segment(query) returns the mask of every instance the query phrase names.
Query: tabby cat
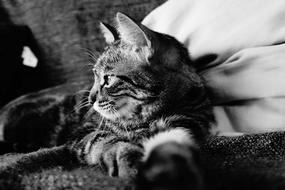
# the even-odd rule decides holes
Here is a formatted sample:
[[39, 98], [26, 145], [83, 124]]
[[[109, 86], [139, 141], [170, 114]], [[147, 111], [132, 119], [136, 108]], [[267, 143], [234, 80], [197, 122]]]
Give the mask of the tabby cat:
[[[186, 48], [171, 36], [155, 32], [125, 15], [118, 12], [115, 20], [117, 24], [116, 28], [101, 22], [100, 27], [108, 45], [95, 63], [93, 69], [95, 82], [89, 94], [89, 102], [97, 113], [92, 113], [93, 120], [73, 127], [66, 140], [61, 140], [61, 146], [43, 151], [51, 152], [63, 147], [78, 161], [83, 164], [94, 165], [99, 165], [106, 169], [108, 175], [122, 177], [137, 177], [138, 187], [145, 189], [180, 189], [184, 188], [198, 189], [202, 187], [202, 176], [197, 158], [197, 151], [199, 144], [208, 134], [213, 118], [212, 109], [202, 80], [193, 67]], [[7, 171], [17, 168], [18, 171], [27, 169], [30, 156], [34, 162], [44, 155], [39, 151], [28, 155], [13, 165], [7, 167]], [[98, 118], [99, 113], [102, 119]]]

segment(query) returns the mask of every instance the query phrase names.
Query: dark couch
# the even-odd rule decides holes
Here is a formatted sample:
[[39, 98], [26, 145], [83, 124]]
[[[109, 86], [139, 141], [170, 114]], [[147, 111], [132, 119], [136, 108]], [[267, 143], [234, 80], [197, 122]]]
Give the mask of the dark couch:
[[[0, 24], [1, 44], [0, 46], [1, 70], [5, 70], [7, 76], [16, 76], [15, 69], [8, 69], [15, 65], [20, 65], [21, 57], [20, 50], [24, 44], [29, 46], [34, 52], [39, 60], [38, 66], [33, 72], [35, 76], [31, 79], [22, 84], [18, 84], [22, 81], [31, 78], [31, 72], [25, 72], [26, 66], [16, 73], [24, 75], [20, 79], [12, 82], [6, 80], [4, 84], [24, 89], [16, 95], [31, 91], [45, 88], [65, 83], [92, 80], [91, 70], [88, 63], [93, 62], [91, 54], [96, 57], [103, 49], [105, 45], [103, 38], [99, 31], [99, 22], [103, 21], [107, 23], [112, 23], [116, 12], [120, 11], [130, 15], [139, 21], [143, 19], [145, 15], [160, 4], [166, 0], [117, 0], [113, 1], [109, 0], [33, 0], [26, 1], [16, 0], [0, 0]], [[5, 25], [16, 28], [10, 32], [8, 38], [3, 36], [5, 31], [1, 29]], [[3, 61], [3, 56], [7, 55], [7, 51], [10, 51], [11, 57], [17, 57], [17, 60], [11, 59], [6, 59], [9, 61]], [[17, 25], [27, 29], [29, 34], [25, 34], [21, 31], [17, 31]], [[14, 51], [6, 49], [14, 44]], [[27, 88], [38, 82], [39, 84], [31, 88]], [[6, 41], [3, 46], [4, 37]], [[1, 51], [4, 48], [5, 54]], [[24, 40], [23, 38], [29, 38]]]

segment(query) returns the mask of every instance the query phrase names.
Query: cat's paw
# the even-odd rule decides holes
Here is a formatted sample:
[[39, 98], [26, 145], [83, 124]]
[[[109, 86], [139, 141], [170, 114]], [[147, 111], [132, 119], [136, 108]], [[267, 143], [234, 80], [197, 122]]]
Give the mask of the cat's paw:
[[197, 159], [196, 156], [197, 152], [185, 145], [180, 144], [175, 142], [170, 142], [158, 146], [154, 148], [144, 163], [139, 170], [137, 181], [138, 189], [161, 190], [192, 189], [198, 190], [203, 189], [203, 180], [200, 168], [197, 163]]
[[135, 177], [137, 173], [137, 166], [143, 155], [143, 149], [137, 145], [129, 142], [125, 139], [120, 139], [116, 136], [112, 136], [106, 137], [105, 131], [101, 133], [95, 132], [87, 135], [82, 139], [78, 142], [75, 141], [68, 146], [69, 150], [74, 154], [79, 162], [84, 164], [93, 165], [100, 165], [103, 171], [107, 171], [108, 175], [114, 177]]
[[138, 164], [141, 159], [143, 155], [143, 149], [133, 144], [125, 142], [118, 142], [107, 149], [102, 153], [101, 158], [100, 165], [104, 167], [107, 171], [109, 176], [118, 177], [128, 178], [132, 178], [136, 177], [137, 173]]

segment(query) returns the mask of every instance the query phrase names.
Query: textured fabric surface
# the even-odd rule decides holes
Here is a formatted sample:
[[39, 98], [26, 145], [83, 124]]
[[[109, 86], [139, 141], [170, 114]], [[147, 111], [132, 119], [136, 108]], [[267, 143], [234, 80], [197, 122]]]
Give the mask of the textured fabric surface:
[[[206, 178], [205, 183], [208, 189], [260, 189], [269, 189], [280, 190], [285, 188], [285, 133], [280, 132], [271, 133], [233, 137], [210, 137], [201, 148], [201, 162], [204, 169]], [[7, 189], [13, 187], [31, 189], [60, 189], [64, 188], [81, 189], [130, 189], [134, 187], [134, 183], [129, 180], [107, 177], [103, 171], [99, 168], [93, 167], [82, 167], [73, 165], [68, 167], [57, 167], [39, 171], [32, 174], [18, 175], [11, 177], [7, 176], [7, 179], [0, 180], [0, 187]], [[22, 156], [20, 155], [6, 155], [1, 157], [0, 167]]]
[[285, 151], [284, 147], [285, 143], [285, 132], [271, 132], [273, 133], [268, 133], [252, 135], [248, 135], [235, 137], [211, 137], [206, 144], [202, 147], [203, 153], [203, 162], [207, 172], [208, 180], [208, 184], [212, 187], [208, 189], [285, 189]]

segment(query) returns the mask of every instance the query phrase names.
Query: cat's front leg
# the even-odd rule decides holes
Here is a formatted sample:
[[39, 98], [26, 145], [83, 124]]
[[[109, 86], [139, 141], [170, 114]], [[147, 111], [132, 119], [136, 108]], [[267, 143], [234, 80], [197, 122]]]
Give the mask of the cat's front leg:
[[144, 160], [143, 164], [139, 171], [138, 180], [138, 189], [147, 189], [151, 190], [158, 189], [166, 190], [187, 189], [203, 189], [203, 179], [197, 158], [198, 156], [197, 146], [189, 131], [183, 128], [175, 128], [173, 129], [169, 129], [158, 133], [144, 142], [144, 147], [145, 151]]
[[78, 158], [80, 161], [89, 165], [98, 165], [107, 172], [109, 176], [116, 177], [121, 177], [125, 178], [134, 177], [137, 175], [137, 169], [138, 163], [143, 155], [143, 149], [139, 146], [125, 138], [114, 135], [106, 134], [109, 133], [104, 131], [102, 132], [94, 132], [84, 137], [81, 141], [76, 143], [72, 148], [76, 153]]

